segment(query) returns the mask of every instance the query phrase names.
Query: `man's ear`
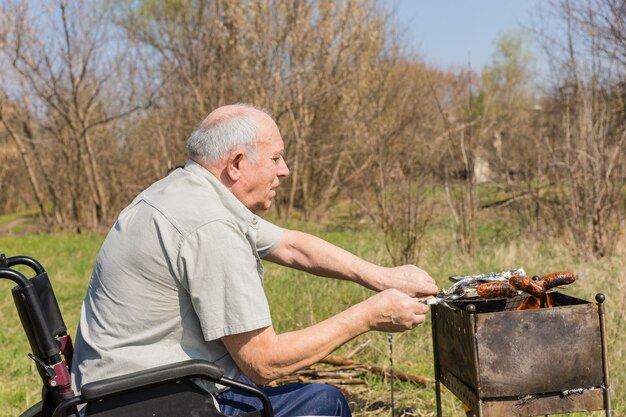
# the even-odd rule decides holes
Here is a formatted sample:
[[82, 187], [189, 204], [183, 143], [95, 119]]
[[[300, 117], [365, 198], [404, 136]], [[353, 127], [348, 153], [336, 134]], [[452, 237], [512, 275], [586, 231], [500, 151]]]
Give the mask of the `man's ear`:
[[227, 162], [226, 170], [225, 170], [230, 180], [234, 182], [238, 180], [241, 176], [240, 165], [244, 157], [244, 152], [239, 149], [235, 149], [229, 154]]

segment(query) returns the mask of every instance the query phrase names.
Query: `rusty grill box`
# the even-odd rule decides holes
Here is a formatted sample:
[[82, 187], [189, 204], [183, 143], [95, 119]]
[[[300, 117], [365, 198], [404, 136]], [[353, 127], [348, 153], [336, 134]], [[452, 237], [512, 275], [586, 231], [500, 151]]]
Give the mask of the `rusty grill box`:
[[432, 324], [437, 402], [437, 415], [441, 417], [441, 382], [479, 417], [530, 416], [581, 411], [606, 410], [606, 415], [611, 417], [604, 328], [603, 295], [598, 294], [596, 304], [556, 292], [550, 295], [561, 306], [531, 310], [514, 310], [524, 298], [459, 301], [449, 303], [453, 306], [432, 305]]

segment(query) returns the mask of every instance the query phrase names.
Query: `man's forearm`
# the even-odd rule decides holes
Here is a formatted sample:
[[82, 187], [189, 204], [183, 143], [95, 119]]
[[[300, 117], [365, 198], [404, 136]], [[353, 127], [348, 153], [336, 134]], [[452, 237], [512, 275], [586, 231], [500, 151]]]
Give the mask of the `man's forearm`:
[[388, 287], [381, 278], [384, 276], [384, 268], [369, 262], [347, 251], [321, 239], [306, 233], [285, 229], [282, 244], [264, 259], [320, 276], [349, 280], [360, 284], [370, 289], [379, 291]]
[[241, 370], [255, 383], [263, 384], [294, 372], [319, 361], [343, 344], [370, 329], [369, 323], [366, 317], [367, 312], [362, 304], [358, 304], [328, 319], [306, 328], [277, 335], [271, 326], [263, 329], [222, 338], [223, 343]]
[[271, 326], [262, 329], [224, 337], [221, 340], [241, 370], [253, 381], [261, 384], [292, 373], [304, 367], [314, 364], [332, 352], [337, 348], [355, 337], [370, 330], [393, 332], [411, 329], [424, 321], [424, 314], [429, 310], [426, 305], [402, 292], [391, 289], [377, 294], [328, 319], [306, 328], [277, 335]]
[[282, 242], [266, 259], [287, 266], [299, 269], [320, 276], [344, 279], [358, 283], [370, 289], [378, 291], [392, 288], [397, 289], [413, 297], [428, 297], [437, 293], [437, 288], [434, 281], [427, 272], [414, 265], [405, 265], [387, 268], [373, 264], [354, 255], [330, 243], [311, 235], [297, 231], [285, 230]]

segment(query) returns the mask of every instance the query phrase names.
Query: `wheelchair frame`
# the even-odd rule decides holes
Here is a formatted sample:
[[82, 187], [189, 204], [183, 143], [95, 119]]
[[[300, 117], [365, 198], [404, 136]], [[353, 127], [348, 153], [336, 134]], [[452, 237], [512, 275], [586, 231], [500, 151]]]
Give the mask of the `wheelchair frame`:
[[[15, 305], [32, 351], [28, 355], [37, 365], [37, 369], [43, 383], [42, 401], [24, 412], [21, 417], [78, 417], [78, 405], [86, 404], [84, 415], [98, 417], [126, 416], [131, 417], [178, 416], [184, 415], [203, 416], [223, 416], [214, 405], [213, 397], [193, 382], [193, 378], [203, 379], [256, 396], [264, 408], [245, 414], [245, 416], [273, 417], [273, 411], [267, 395], [257, 388], [223, 376], [223, 370], [208, 361], [194, 359], [170, 364], [86, 384], [81, 387], [81, 395], [76, 395], [71, 385], [70, 371], [73, 353], [72, 341], [66, 327], [47, 273], [39, 262], [27, 256], [6, 257], [0, 253], [0, 279], [9, 279], [18, 285], [12, 289]], [[19, 265], [26, 266], [36, 275], [30, 278], [12, 268]]]

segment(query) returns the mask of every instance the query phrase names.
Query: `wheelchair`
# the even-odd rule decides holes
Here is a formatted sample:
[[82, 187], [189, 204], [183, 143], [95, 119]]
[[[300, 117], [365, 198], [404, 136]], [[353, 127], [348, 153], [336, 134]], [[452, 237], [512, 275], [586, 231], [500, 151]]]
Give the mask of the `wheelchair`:
[[[84, 406], [83, 415], [97, 417], [188, 417], [205, 417], [224, 416], [215, 405], [213, 397], [192, 381], [196, 379], [204, 379], [257, 397], [263, 405], [261, 409], [243, 414], [247, 417], [273, 417], [273, 411], [268, 398], [261, 390], [224, 376], [223, 370], [211, 363], [203, 360], [189, 360], [157, 367], [82, 385], [81, 395], [76, 395], [71, 385], [70, 373], [73, 351], [71, 338], [67, 330], [47, 273], [39, 262], [27, 256], [6, 257], [0, 253], [0, 279], [8, 279], [17, 284], [11, 291], [20, 320], [32, 350], [28, 355], [35, 363], [42, 382], [42, 401], [25, 411], [20, 417], [79, 417], [78, 406]], [[30, 279], [16, 268], [32, 270], [34, 276]]]

